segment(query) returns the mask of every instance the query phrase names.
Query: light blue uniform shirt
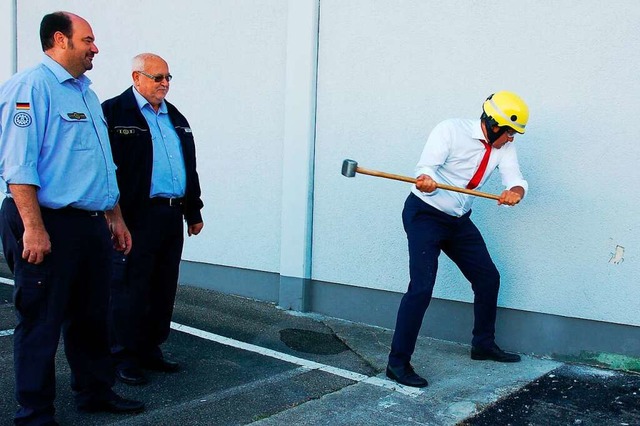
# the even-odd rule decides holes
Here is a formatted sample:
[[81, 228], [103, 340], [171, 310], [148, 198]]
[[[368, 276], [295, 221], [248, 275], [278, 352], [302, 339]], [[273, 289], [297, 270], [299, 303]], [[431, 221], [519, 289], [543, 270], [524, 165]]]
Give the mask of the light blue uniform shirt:
[[166, 102], [162, 102], [157, 112], [153, 108], [149, 102], [134, 88], [133, 92], [138, 105], [150, 128], [153, 148], [153, 162], [150, 194], [151, 198], [156, 197], [175, 198], [184, 196], [186, 191], [186, 170], [180, 140], [169, 117]]
[[37, 195], [40, 206], [58, 208], [69, 206], [85, 210], [100, 211], [113, 209], [119, 198], [114, 164], [111, 153], [107, 127], [98, 98], [88, 86], [92, 83], [84, 74], [76, 80], [59, 64], [45, 55], [41, 64], [16, 75], [0, 87], [0, 177], [5, 194], [9, 196], [8, 184], [29, 184], [38, 187]]

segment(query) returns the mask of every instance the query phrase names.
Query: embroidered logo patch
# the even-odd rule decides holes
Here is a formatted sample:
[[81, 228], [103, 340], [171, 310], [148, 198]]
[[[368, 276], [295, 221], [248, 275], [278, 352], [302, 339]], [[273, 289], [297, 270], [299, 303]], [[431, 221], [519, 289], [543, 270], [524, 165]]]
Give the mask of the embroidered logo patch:
[[75, 120], [83, 120], [87, 118], [85, 114], [80, 112], [70, 112], [72, 113], [67, 113], [67, 115], [70, 119]]
[[26, 102], [16, 102], [16, 109], [19, 110], [29, 110], [30, 108], [30, 103]]
[[119, 135], [128, 135], [141, 134], [145, 134], [149, 132], [149, 129], [146, 129], [134, 126], [116, 126], [110, 131], [112, 132]]
[[28, 113], [24, 112], [17, 112], [14, 116], [13, 121], [16, 126], [21, 127], [27, 127], [32, 123], [32, 119]]

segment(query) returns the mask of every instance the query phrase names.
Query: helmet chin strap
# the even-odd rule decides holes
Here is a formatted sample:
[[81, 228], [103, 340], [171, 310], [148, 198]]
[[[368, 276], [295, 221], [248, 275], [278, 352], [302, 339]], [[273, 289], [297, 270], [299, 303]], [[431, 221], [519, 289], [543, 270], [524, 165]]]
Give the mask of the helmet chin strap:
[[483, 113], [481, 118], [484, 124], [486, 137], [488, 138], [486, 142], [491, 145], [507, 131], [506, 127], [499, 126], [497, 132], [494, 132], [493, 129], [497, 124], [495, 120]]

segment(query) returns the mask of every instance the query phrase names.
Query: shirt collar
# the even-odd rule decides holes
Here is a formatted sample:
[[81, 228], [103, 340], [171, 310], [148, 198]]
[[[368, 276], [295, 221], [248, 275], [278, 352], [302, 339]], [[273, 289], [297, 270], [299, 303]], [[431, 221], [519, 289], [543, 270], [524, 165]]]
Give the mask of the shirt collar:
[[[149, 102], [139, 93], [135, 87], [133, 87], [133, 93], [139, 108], [142, 112], [142, 109], [147, 105], [149, 105], [149, 107], [155, 114], [155, 111]], [[164, 100], [161, 103], [157, 114], [165, 114], [168, 112], [166, 104]]]
[[79, 82], [83, 88], [87, 88], [92, 82], [86, 75], [82, 74], [76, 79], [60, 64], [44, 53], [43, 56], [42, 63], [53, 73], [56, 78], [61, 84], [69, 80]]
[[483, 132], [480, 119], [479, 118], [472, 128], [472, 138], [480, 140], [485, 140], [486, 138]]

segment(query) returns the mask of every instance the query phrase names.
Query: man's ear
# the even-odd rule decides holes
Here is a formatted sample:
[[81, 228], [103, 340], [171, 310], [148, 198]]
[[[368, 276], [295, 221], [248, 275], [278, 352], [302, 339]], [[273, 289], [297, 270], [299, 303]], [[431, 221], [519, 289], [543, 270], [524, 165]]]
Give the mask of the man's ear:
[[67, 41], [66, 43], [67, 38], [62, 32], [58, 31], [56, 31], [53, 36], [54, 44], [58, 47], [65, 49], [67, 48]]

